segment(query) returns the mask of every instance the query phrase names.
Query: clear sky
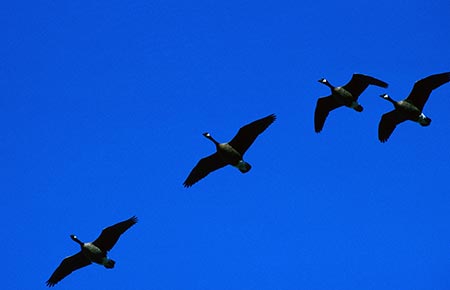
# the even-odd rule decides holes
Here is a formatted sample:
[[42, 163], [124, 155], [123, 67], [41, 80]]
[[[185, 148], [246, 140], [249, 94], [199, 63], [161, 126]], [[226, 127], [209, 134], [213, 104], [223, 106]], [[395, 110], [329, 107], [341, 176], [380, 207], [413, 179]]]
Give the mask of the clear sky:
[[[450, 113], [450, 83], [434, 91], [424, 109], [433, 122], [427, 128], [411, 122], [400, 125], [385, 145], [377, 140], [377, 128], [381, 115], [393, 109], [392, 105], [378, 96], [388, 92], [396, 101], [407, 97], [415, 81], [435, 73], [450, 71], [450, 4], [449, 0], [423, 1], [162, 1], [19, 1], [6, 1], [0, 10], [0, 199], [2, 263], [2, 289], [45, 289], [45, 282], [64, 257], [76, 253], [80, 247], [68, 237], [74, 233], [84, 242], [95, 240], [102, 228], [136, 215], [140, 222], [124, 234], [109, 256], [118, 262], [112, 271], [95, 264], [74, 272], [54, 287], [61, 289], [155, 290], [202, 289], [450, 289]], [[200, 134], [208, 130], [219, 142], [229, 141], [241, 126], [272, 113], [279, 117], [256, 141], [245, 156], [253, 169], [245, 175], [230, 166], [214, 172], [188, 190], [181, 185], [198, 160], [214, 152], [214, 145]], [[359, 99], [365, 109], [361, 114], [343, 107], [331, 113], [321, 134], [314, 133], [313, 116], [317, 98], [329, 95], [329, 89], [316, 81], [324, 76], [334, 85], [344, 85], [354, 72], [370, 75], [389, 83], [389, 88], [369, 87]]]

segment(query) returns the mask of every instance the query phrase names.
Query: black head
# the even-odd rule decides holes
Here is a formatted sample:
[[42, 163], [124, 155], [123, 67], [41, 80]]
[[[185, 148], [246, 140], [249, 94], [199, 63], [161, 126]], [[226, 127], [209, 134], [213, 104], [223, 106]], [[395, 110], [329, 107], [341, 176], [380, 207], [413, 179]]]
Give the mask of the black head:
[[72, 240], [79, 244], [79, 245], [83, 246], [83, 242], [82, 242], [78, 239], [76, 235], [71, 234], [70, 236]]
[[219, 142], [218, 142], [212, 137], [210, 133], [206, 132], [201, 135], [205, 136], [207, 139], [211, 140], [217, 147], [219, 144]]
[[393, 105], [394, 103], [394, 107], [396, 105], [396, 101], [391, 98], [388, 94], [383, 94], [381, 95], [380, 96], [380, 97], [392, 103]]
[[202, 134], [203, 136], [212, 141], [215, 143], [217, 142], [212, 136], [209, 132], [206, 132]]
[[324, 84], [328, 83], [328, 80], [324, 78], [322, 78], [318, 80], [318, 82]]

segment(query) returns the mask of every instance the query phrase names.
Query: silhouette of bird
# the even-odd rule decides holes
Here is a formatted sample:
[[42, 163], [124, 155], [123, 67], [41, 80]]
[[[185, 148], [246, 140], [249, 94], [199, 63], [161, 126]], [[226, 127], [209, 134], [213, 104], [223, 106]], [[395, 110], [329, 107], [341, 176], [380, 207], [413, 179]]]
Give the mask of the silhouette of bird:
[[183, 183], [184, 187], [190, 187], [201, 179], [205, 177], [212, 172], [227, 165], [231, 165], [238, 168], [242, 173], [246, 173], [251, 169], [251, 165], [243, 160], [243, 157], [245, 153], [259, 135], [270, 125], [275, 121], [276, 117], [273, 113], [270, 115], [255, 121], [240, 128], [238, 132], [230, 142], [226, 143], [219, 143], [212, 137], [210, 133], [203, 133], [203, 135], [214, 143], [216, 147], [216, 152], [213, 154], [200, 160], [192, 170], [187, 178]]
[[429, 126], [431, 122], [431, 119], [423, 114], [423, 108], [433, 90], [450, 81], [450, 72], [431, 75], [416, 82], [415, 83], [410, 93], [406, 99], [399, 101], [394, 101], [387, 93], [380, 96], [394, 105], [395, 109], [383, 115], [380, 121], [378, 129], [378, 137], [381, 142], [386, 142], [393, 132], [397, 125], [407, 120], [410, 120], [418, 123], [422, 126]]
[[74, 235], [70, 235], [71, 239], [80, 245], [81, 249], [78, 253], [64, 259], [53, 273], [46, 283], [51, 288], [64, 278], [76, 270], [91, 264], [92, 263], [96, 263], [102, 265], [107, 269], [114, 268], [115, 262], [111, 259], [107, 258], [107, 252], [111, 250], [122, 234], [132, 226], [138, 222], [137, 217], [133, 216], [131, 218], [111, 226], [103, 229], [99, 237], [94, 241], [90, 243], [83, 243]]
[[316, 105], [314, 118], [315, 132], [318, 133], [322, 131], [326, 119], [330, 112], [335, 109], [344, 106], [351, 108], [358, 112], [363, 112], [363, 107], [357, 102], [358, 98], [369, 85], [375, 85], [380, 87], [387, 88], [388, 84], [380, 80], [370, 76], [361, 74], [353, 74], [351, 80], [343, 86], [335, 87], [329, 83], [327, 79], [323, 78], [317, 81], [327, 86], [331, 89], [331, 95], [319, 98]]

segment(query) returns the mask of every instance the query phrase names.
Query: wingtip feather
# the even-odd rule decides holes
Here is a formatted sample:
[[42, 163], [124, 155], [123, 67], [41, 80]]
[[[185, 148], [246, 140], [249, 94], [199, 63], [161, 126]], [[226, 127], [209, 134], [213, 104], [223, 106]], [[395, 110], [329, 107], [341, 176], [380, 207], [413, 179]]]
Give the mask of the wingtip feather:
[[130, 219], [133, 223], [133, 225], [137, 223], [138, 223], [139, 220], [137, 216], [133, 215]]

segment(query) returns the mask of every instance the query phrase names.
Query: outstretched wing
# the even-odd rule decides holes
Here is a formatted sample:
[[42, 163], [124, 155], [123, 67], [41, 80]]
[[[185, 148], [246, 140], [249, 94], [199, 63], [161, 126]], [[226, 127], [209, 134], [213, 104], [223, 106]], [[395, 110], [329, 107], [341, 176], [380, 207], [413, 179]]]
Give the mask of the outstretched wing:
[[352, 94], [353, 97], [357, 99], [366, 88], [370, 85], [375, 85], [380, 87], [387, 88], [388, 84], [380, 80], [370, 76], [361, 74], [353, 74], [353, 75], [350, 81], [345, 85], [343, 87]]
[[214, 171], [227, 165], [222, 159], [217, 152], [213, 154], [200, 160], [192, 170], [187, 178], [183, 183], [184, 187], [190, 187], [213, 171]]
[[65, 258], [53, 273], [46, 283], [47, 286], [52, 287], [64, 278], [76, 270], [91, 264], [91, 263], [84, 255], [81, 251], [76, 254]]
[[314, 116], [314, 120], [315, 132], [318, 133], [322, 131], [326, 119], [329, 114], [329, 112], [337, 108], [342, 106], [342, 104], [338, 103], [330, 94], [330, 96], [319, 98], [317, 102]]
[[399, 114], [399, 112], [395, 110], [393, 110], [383, 115], [380, 121], [378, 129], [378, 136], [379, 140], [383, 143], [386, 142], [391, 135], [395, 129], [397, 125], [405, 121], [406, 119]]
[[138, 222], [137, 217], [133, 215], [133, 217], [106, 228], [102, 230], [100, 236], [92, 243], [104, 251], [108, 251], [112, 249], [122, 234], [132, 226]]
[[445, 73], [435, 74], [427, 77], [416, 82], [415, 83], [412, 90], [406, 100], [411, 103], [415, 105], [421, 112], [424, 106], [430, 95], [433, 90], [446, 83], [450, 81], [450, 72]]
[[240, 128], [238, 132], [232, 140], [228, 144], [230, 145], [242, 155], [246, 152], [258, 136], [260, 134], [267, 129], [269, 125], [270, 125], [276, 120], [276, 116], [273, 114], [270, 115], [255, 121]]

